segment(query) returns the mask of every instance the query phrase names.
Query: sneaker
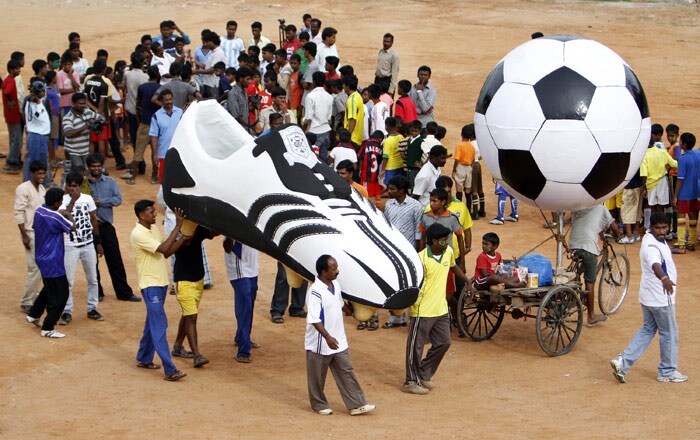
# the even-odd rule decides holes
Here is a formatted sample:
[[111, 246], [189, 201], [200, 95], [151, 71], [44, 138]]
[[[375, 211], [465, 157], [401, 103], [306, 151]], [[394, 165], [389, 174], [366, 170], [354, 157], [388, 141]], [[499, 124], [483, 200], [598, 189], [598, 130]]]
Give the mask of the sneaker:
[[433, 390], [436, 386], [436, 384], [431, 381], [427, 380], [421, 380], [419, 385], [428, 390]]
[[87, 313], [87, 316], [90, 320], [91, 319], [98, 321], [104, 321], [105, 318], [96, 310], [92, 310]]
[[367, 404], [363, 405], [363, 406], [353, 409], [350, 410], [350, 415], [353, 416], [364, 414], [371, 412], [377, 407], [375, 405]]
[[41, 327], [42, 324], [39, 318], [34, 318], [28, 315], [25, 318], [28, 323], [32, 324], [37, 327]]
[[618, 241], [618, 243], [623, 244], [631, 244], [636, 242], [635, 238], [631, 236], [622, 236]]
[[53, 338], [64, 338], [65, 334], [62, 333], [55, 330], [43, 330], [41, 331], [41, 335], [42, 337]]
[[403, 385], [402, 391], [406, 393], [421, 395], [425, 395], [429, 393], [428, 389], [423, 387], [416, 382], [412, 381], [409, 381]]
[[131, 170], [121, 175], [120, 176], [121, 179], [134, 179], [135, 177]]
[[518, 216], [508, 216], [504, 218], [507, 221], [514, 222], [518, 222]]
[[[301, 129], [294, 124], [256, 139], [249, 135], [231, 115], [217, 103], [212, 100], [191, 103], [181, 120], [166, 158], [169, 172], [165, 174], [162, 188], [165, 201], [169, 206], [188, 206], [187, 219], [216, 230], [233, 239], [249, 242], [251, 236], [257, 237], [253, 246], [264, 251], [294, 272], [309, 278], [315, 271], [314, 263], [306, 256], [306, 250], [322, 241], [328, 245], [327, 253], [336, 256], [340, 265], [353, 276], [343, 280], [343, 292], [356, 301], [374, 307], [392, 309], [403, 309], [414, 303], [418, 295], [422, 271], [421, 261], [409, 242], [400, 238], [400, 232], [389, 225], [378, 210], [355, 192], [313, 153]], [[225, 187], [241, 184], [250, 173], [266, 176], [266, 185], [255, 185], [240, 192], [222, 191]], [[297, 227], [281, 227], [285, 223], [310, 218], [314, 220]], [[373, 272], [373, 267], [389, 267], [395, 270]], [[270, 207], [286, 215], [270, 215]], [[213, 205], [220, 208], [215, 217], [211, 215]], [[238, 218], [236, 222], [225, 221], [228, 218]], [[333, 240], [328, 240], [329, 234], [335, 235]]]
[[69, 324], [72, 320], [72, 315], [68, 313], [63, 313], [59, 319], [58, 322], [59, 325], [65, 325]]
[[622, 369], [622, 359], [619, 355], [610, 361], [611, 366], [613, 370], [613, 376], [621, 383], [626, 384], [625, 373]]
[[489, 224], [496, 225], [503, 225], [504, 223], [503, 219], [495, 218], [491, 220], [490, 219]]
[[333, 410], [330, 408], [326, 408], [316, 411], [318, 414], [323, 415], [331, 415], [333, 414]]
[[660, 382], [669, 382], [680, 383], [685, 382], [688, 380], [688, 376], [684, 375], [677, 370], [673, 370], [675, 371], [669, 376], [658, 376], [657, 379]]

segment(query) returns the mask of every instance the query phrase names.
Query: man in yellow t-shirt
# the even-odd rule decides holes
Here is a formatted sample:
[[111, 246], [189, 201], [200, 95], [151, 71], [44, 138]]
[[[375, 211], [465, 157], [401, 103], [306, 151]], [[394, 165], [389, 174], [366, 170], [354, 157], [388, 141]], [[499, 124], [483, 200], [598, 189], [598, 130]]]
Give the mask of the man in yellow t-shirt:
[[405, 161], [400, 152], [399, 143], [404, 139], [402, 135], [398, 133], [398, 122], [395, 117], [390, 117], [385, 120], [385, 128], [388, 134], [383, 143], [383, 151], [382, 153], [384, 173], [384, 185], [387, 186], [389, 181], [394, 177], [398, 175], [403, 175], [403, 171], [405, 166]]
[[357, 91], [358, 81], [356, 75], [348, 75], [343, 78], [343, 85], [345, 93], [348, 95], [344, 117], [344, 128], [348, 130], [351, 134], [351, 139], [357, 151], [362, 143], [364, 130], [365, 110], [364, 103], [361, 94]]
[[[427, 239], [428, 245], [418, 254], [424, 268], [424, 281], [417, 299], [410, 309], [410, 320], [406, 356], [406, 377], [402, 391], [413, 394], [426, 394], [436, 386], [431, 380], [451, 343], [451, 326], [445, 292], [448, 275], [450, 271], [460, 280], [468, 282], [468, 278], [455, 262], [454, 255], [448, 243], [452, 230], [436, 222], [427, 229]], [[426, 356], [422, 358], [425, 343], [430, 341], [431, 347]]]
[[677, 168], [677, 161], [672, 158], [665, 149], [657, 148], [653, 143], [650, 144], [640, 167], [640, 176], [642, 181], [645, 186], [648, 203], [653, 212], [663, 212], [664, 208], [670, 205], [670, 189], [667, 174], [667, 166], [671, 168]]
[[184, 218], [183, 212], [177, 208], [173, 208], [176, 218], [176, 226], [166, 240], [162, 241], [161, 233], [155, 225], [156, 219], [155, 202], [148, 200], [141, 200], [136, 203], [134, 208], [138, 221], [131, 233], [130, 241], [135, 254], [139, 288], [143, 297], [147, 310], [146, 321], [137, 356], [137, 367], [148, 369], [160, 369], [159, 365], [152, 363], [156, 351], [164, 364], [165, 380], [170, 381], [177, 381], [187, 375], [183, 372], [177, 369], [172, 361], [166, 336], [167, 322], [164, 306], [169, 280], [167, 259], [178, 250], [186, 237], [178, 238]]

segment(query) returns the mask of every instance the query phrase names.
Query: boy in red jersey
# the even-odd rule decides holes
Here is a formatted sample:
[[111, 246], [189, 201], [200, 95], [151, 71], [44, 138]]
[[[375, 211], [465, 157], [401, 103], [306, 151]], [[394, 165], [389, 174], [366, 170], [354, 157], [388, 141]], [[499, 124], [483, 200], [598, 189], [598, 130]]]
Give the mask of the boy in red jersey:
[[521, 282], [517, 276], [496, 275], [497, 268], [503, 261], [500, 253], [496, 252], [500, 242], [498, 235], [490, 232], [484, 235], [482, 239], [482, 248], [483, 252], [477, 257], [474, 281], [474, 286], [479, 290], [489, 290], [490, 286], [504, 284], [506, 288], [517, 288], [526, 286], [526, 282]]
[[375, 205], [379, 205], [383, 188], [379, 182], [380, 168], [382, 161], [383, 148], [382, 143], [384, 139], [384, 135], [381, 131], [377, 130], [370, 134], [370, 138], [364, 141], [361, 146], [358, 155], [358, 167], [360, 171], [360, 182], [368, 192], [368, 197], [375, 197]]
[[413, 101], [408, 94], [412, 86], [409, 80], [401, 80], [398, 84], [398, 91], [400, 96], [394, 107], [394, 115], [402, 118], [404, 125], [409, 124], [413, 121], [418, 119], [416, 107]]

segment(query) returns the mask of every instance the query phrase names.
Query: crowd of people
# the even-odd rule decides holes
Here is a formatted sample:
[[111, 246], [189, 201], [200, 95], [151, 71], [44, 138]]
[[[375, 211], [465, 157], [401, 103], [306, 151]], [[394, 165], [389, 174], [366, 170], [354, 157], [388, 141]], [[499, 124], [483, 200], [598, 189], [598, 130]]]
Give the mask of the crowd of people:
[[[419, 298], [407, 314], [393, 312], [382, 328], [409, 327], [404, 392], [427, 395], [436, 385], [432, 379], [449, 346], [458, 313], [455, 295], [469, 281], [466, 256], [472, 251], [472, 222], [486, 216], [480, 154], [472, 123], [461, 128], [461, 142], [456, 146], [451, 177], [442, 173], [450, 152], [443, 143], [447, 130], [436, 122], [437, 93], [429, 65], [416, 67], [417, 81], [404, 80], [392, 33], [384, 35], [378, 51], [374, 78], [362, 84], [349, 61], [340, 56], [336, 43], [338, 31], [305, 13], [302, 25], [280, 24], [285, 38], [278, 47], [262, 34], [262, 24], [254, 21], [247, 45], [238, 34], [238, 23], [229, 20], [222, 35], [209, 29], [201, 30], [201, 44], [191, 50], [192, 39], [171, 20], [161, 22], [158, 36], [143, 35], [128, 58], [108, 66], [109, 53], [100, 49], [91, 65], [84, 57], [79, 33], [70, 33], [66, 50], [32, 62], [33, 75], [26, 88], [21, 75], [26, 55], [15, 51], [7, 65], [8, 75], [2, 83], [4, 114], [9, 133], [9, 149], [3, 171], [24, 177], [15, 194], [15, 214], [27, 260], [26, 284], [20, 306], [28, 322], [40, 327], [42, 337], [64, 338], [55, 325], [69, 325], [74, 313], [72, 293], [78, 261], [82, 263], [87, 283], [87, 318], [98, 321], [106, 319], [97, 309], [104, 297], [98, 259], [104, 257], [117, 300], [146, 303], [147, 316], [136, 359], [139, 368], [160, 369], [153, 361], [155, 352], [161, 357], [166, 380], [175, 381], [187, 376], [172, 362], [172, 356], [191, 360], [196, 369], [210, 362], [199, 350], [196, 325], [198, 309], [205, 288], [212, 286], [203, 243], [217, 234], [187, 221], [183, 212], [166, 206], [166, 240], [158, 230], [154, 200], [140, 200], [133, 208], [138, 221], [129, 238], [136, 258], [138, 296], [128, 283], [112, 211], [123, 203], [118, 180], [110, 177], [104, 161], [112, 157], [126, 185], [134, 185], [150, 164], [150, 182], [156, 186], [162, 181], [165, 157], [183, 112], [196, 100], [216, 99], [251, 136], [263, 136], [285, 124], [301, 125], [315, 154], [365, 197], [383, 209], [384, 216], [416, 248], [426, 272]], [[317, 261], [317, 278], [310, 287], [290, 288], [285, 269], [279, 263], [270, 312], [272, 323], [284, 323], [284, 313], [307, 320], [306, 342], [309, 391], [312, 408], [320, 414], [332, 414], [323, 390], [327, 369], [331, 367], [348, 410], [354, 415], [372, 411], [353, 373], [343, 324], [337, 261], [326, 254]], [[671, 234], [679, 234], [675, 254], [694, 250], [700, 161], [694, 151], [695, 137], [669, 124], [666, 130], [670, 145], [666, 152], [655, 124], [651, 131], [654, 138], [639, 174], [608, 207], [625, 226], [624, 244], [638, 241], [644, 193], [651, 211], [679, 212]], [[260, 346], [251, 340], [253, 310], [258, 288], [258, 251], [226, 237], [223, 241], [227, 274], [235, 294], [237, 362], [251, 363], [251, 351]], [[524, 282], [497, 274], [500, 238], [494, 232], [483, 235], [474, 273], [475, 288], [487, 289], [496, 284], [522, 288]], [[163, 304], [170, 289], [182, 308], [175, 344], [170, 348], [165, 337], [167, 321]], [[490, 223], [518, 222], [517, 200], [496, 184], [497, 215]], [[376, 330], [379, 326], [377, 314], [356, 328]], [[671, 187], [665, 186], [667, 165], [672, 171]], [[592, 305], [589, 301], [589, 323], [597, 324]], [[645, 229], [654, 229], [644, 207]], [[510, 198], [511, 213], [505, 216], [506, 199]], [[685, 214], [688, 218], [689, 237], [686, 241]], [[596, 256], [596, 247], [581, 247]], [[131, 163], [123, 154], [132, 148]], [[432, 345], [423, 358], [425, 343]], [[26, 152], [21, 153], [26, 132]]]

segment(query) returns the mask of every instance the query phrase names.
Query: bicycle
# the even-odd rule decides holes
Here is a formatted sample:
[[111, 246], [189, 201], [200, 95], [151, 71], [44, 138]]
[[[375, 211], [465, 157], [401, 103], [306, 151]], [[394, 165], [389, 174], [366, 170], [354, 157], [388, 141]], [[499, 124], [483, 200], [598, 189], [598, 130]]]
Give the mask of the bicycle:
[[[598, 306], [602, 313], [606, 315], [611, 315], [617, 312], [621, 306], [628, 292], [630, 277], [630, 269], [629, 260], [625, 252], [615, 252], [612, 244], [612, 240], [605, 238], [599, 261], [596, 270], [596, 278], [598, 285]], [[582, 259], [576, 256], [575, 252], [569, 250], [569, 257], [571, 261], [566, 271], [575, 273], [579, 283], [584, 270]], [[581, 300], [585, 305], [585, 297]]]

